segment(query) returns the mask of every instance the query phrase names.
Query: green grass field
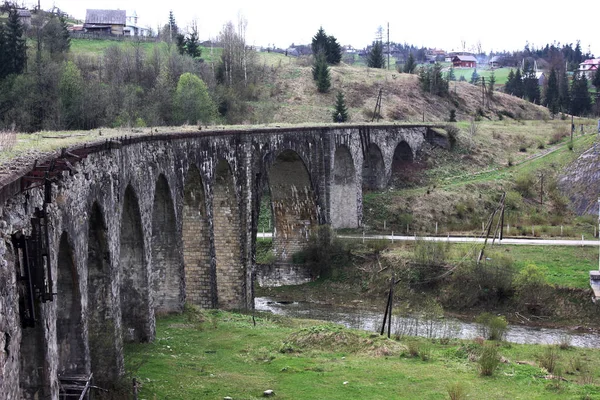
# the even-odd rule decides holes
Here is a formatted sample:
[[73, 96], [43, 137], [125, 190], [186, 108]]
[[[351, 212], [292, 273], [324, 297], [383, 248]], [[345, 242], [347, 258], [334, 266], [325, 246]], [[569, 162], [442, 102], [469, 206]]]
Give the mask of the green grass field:
[[[508, 256], [512, 259], [516, 270], [520, 270], [531, 264], [545, 268], [547, 272], [546, 276], [548, 283], [556, 286], [589, 289], [589, 271], [598, 269], [598, 247], [558, 246], [501, 245], [486, 247], [488, 252], [499, 252]], [[466, 251], [480, 250], [482, 245], [453, 244], [452, 253], [455, 260], [461, 260]]]
[[[596, 385], [600, 363], [600, 351], [595, 349], [578, 349], [556, 350], [563, 380], [545, 379], [550, 374], [539, 366], [538, 360], [546, 350], [544, 346], [492, 343], [506, 362], [500, 364], [493, 376], [481, 377], [475, 360], [482, 345], [467, 341], [452, 340], [447, 344], [409, 337], [397, 341], [370, 334], [305, 320], [293, 320], [270, 315], [258, 316], [254, 327], [250, 316], [219, 311], [205, 311], [199, 318], [205, 322], [194, 322], [181, 315], [157, 319], [157, 340], [153, 343], [127, 345], [125, 354], [128, 373], [141, 381], [140, 399], [222, 399], [228, 396], [234, 399], [259, 399], [265, 390], [272, 389], [277, 399], [448, 399], [448, 386], [460, 382], [466, 399], [561, 399], [599, 398], [600, 387]], [[417, 349], [421, 356], [409, 356], [408, 346]]]

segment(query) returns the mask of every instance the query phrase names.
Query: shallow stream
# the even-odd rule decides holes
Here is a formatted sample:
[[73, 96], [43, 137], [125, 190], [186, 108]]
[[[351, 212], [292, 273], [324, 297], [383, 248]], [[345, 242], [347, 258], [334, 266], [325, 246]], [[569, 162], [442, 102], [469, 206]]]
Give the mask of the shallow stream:
[[[256, 297], [255, 302], [256, 311], [265, 311], [290, 317], [320, 320], [334, 322], [350, 328], [376, 332], [380, 330], [384, 312], [379, 313], [369, 310], [359, 308], [341, 307], [334, 308], [330, 305], [306, 302], [280, 302], [267, 297]], [[430, 337], [435, 338], [451, 338], [472, 339], [482, 334], [480, 324], [461, 321], [457, 319], [447, 318], [433, 320], [420, 317], [402, 317], [394, 315], [392, 319], [392, 334]], [[566, 329], [554, 329], [515, 325], [510, 325], [505, 335], [505, 341], [524, 344], [559, 344], [567, 340], [571, 346], [593, 348], [600, 347], [600, 335], [589, 333], [581, 333], [570, 331]]]

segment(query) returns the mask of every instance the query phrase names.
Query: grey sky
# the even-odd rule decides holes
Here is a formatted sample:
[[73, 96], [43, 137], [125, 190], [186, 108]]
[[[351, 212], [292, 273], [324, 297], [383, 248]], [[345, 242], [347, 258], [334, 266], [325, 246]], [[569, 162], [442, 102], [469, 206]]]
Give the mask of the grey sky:
[[[84, 19], [86, 8], [124, 9], [131, 12], [135, 10], [140, 18], [140, 24], [154, 28], [167, 22], [169, 10], [173, 10], [178, 25], [186, 26], [193, 20], [197, 20], [202, 40], [217, 36], [225, 21], [237, 21], [239, 13], [247, 19], [247, 40], [249, 44], [266, 46], [273, 43], [279, 47], [286, 47], [293, 43], [308, 44], [320, 25], [343, 45], [350, 44], [360, 49], [371, 42], [379, 25], [390, 23], [390, 40], [448, 50], [460, 50], [464, 40], [467, 50], [480, 42], [485, 52], [523, 49], [526, 42], [539, 46], [556, 41], [573, 44], [579, 38], [584, 52], [589, 48], [596, 56], [600, 56], [600, 37], [597, 32], [597, 25], [593, 20], [600, 8], [596, 0], [581, 0], [575, 3], [531, 2], [512, 0], [493, 2], [470, 0], [459, 2], [433, 0], [425, 1], [395, 1], [378, 3], [305, 0], [300, 2], [265, 0], [243, 1], [239, 0], [196, 2], [181, 0], [159, 1], [121, 0], [41, 0], [42, 8], [47, 9], [55, 5], [77, 18]], [[34, 0], [19, 0], [28, 4], [38, 3]], [[591, 18], [587, 21], [580, 18], [580, 13]]]

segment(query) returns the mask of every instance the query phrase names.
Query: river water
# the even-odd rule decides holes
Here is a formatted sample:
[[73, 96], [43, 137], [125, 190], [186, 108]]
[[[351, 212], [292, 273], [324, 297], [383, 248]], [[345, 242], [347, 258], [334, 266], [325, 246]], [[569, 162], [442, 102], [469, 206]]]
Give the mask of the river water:
[[[328, 321], [340, 324], [350, 328], [376, 332], [380, 330], [384, 312], [379, 313], [361, 308], [339, 307], [334, 309], [330, 305], [306, 302], [279, 302], [267, 297], [256, 297], [255, 302], [256, 311], [264, 311], [291, 317]], [[393, 316], [392, 321], [392, 334], [431, 337], [438, 337], [472, 339], [481, 335], [481, 328], [479, 324], [461, 321], [457, 319], [447, 318], [432, 320], [421, 318]], [[525, 344], [559, 344], [566, 340], [573, 346], [591, 348], [600, 348], [600, 334], [580, 333], [562, 329], [541, 328], [517, 325], [509, 325], [504, 339], [509, 342]]]

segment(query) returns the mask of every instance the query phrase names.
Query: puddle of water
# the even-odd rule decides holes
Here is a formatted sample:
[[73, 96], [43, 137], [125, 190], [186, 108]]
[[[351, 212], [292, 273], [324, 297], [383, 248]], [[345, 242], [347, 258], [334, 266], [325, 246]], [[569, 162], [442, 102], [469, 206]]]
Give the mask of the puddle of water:
[[[265, 311], [284, 316], [328, 321], [340, 324], [350, 328], [376, 332], [380, 331], [383, 315], [370, 310], [347, 308], [332, 308], [331, 306], [306, 302], [279, 302], [267, 297], [256, 297], [255, 302], [256, 311]], [[426, 321], [418, 318], [392, 316], [392, 333], [398, 333], [406, 335], [430, 337], [442, 337], [466, 339], [472, 339], [481, 335], [479, 325], [475, 323], [464, 322], [457, 319], [448, 318], [438, 321]], [[523, 344], [560, 344], [567, 336], [571, 345], [576, 347], [595, 348], [600, 347], [600, 335], [587, 333], [577, 333], [564, 329], [555, 329], [510, 325], [505, 335], [505, 341]]]

